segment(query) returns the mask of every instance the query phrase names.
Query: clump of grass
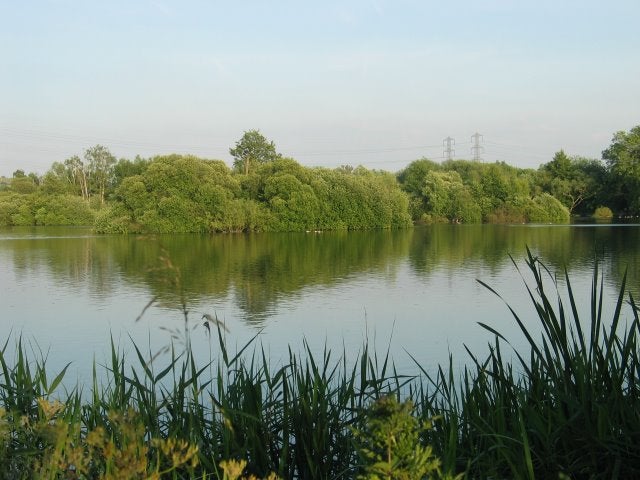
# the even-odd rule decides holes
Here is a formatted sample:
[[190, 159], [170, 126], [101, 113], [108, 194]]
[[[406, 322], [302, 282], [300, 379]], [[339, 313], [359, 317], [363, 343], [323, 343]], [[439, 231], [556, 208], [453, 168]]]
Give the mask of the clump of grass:
[[[88, 401], [76, 390], [67, 395], [57, 393], [64, 406], [51, 417], [49, 403], [64, 374], [63, 370], [50, 385], [46, 380], [44, 362], [35, 362], [35, 370], [19, 339], [16, 358], [11, 366], [3, 350], [0, 355], [3, 372], [0, 382], [0, 405], [5, 411], [0, 431], [7, 432], [1, 445], [0, 472], [31, 472], [23, 478], [31, 478], [37, 470], [66, 472], [72, 466], [79, 473], [89, 468], [86, 478], [111, 478], [103, 475], [123, 476], [122, 465], [129, 465], [129, 478], [145, 478], [171, 470], [185, 478], [216, 478], [225, 474], [219, 464], [223, 460], [246, 461], [243, 476], [262, 478], [274, 473], [282, 478], [349, 478], [356, 467], [351, 428], [358, 425], [363, 411], [372, 400], [385, 393], [398, 393], [405, 381], [399, 376], [386, 376], [390, 364], [387, 356], [381, 364], [364, 349], [359, 362], [349, 369], [345, 358], [334, 361], [329, 350], [317, 361], [308, 348], [303, 356], [290, 351], [288, 363], [275, 369], [271, 367], [263, 350], [255, 350], [249, 358], [245, 354], [249, 344], [234, 355], [226, 349], [221, 325], [217, 325], [219, 357], [214, 365], [198, 365], [189, 349], [179, 355], [173, 350], [167, 365], [161, 365], [158, 357], [151, 363], [135, 344], [133, 351], [139, 366], [132, 366], [121, 350], [111, 343], [111, 362], [100, 376], [95, 365], [93, 382]], [[169, 463], [177, 455], [186, 461]], [[114, 456], [116, 451], [127, 457]]]

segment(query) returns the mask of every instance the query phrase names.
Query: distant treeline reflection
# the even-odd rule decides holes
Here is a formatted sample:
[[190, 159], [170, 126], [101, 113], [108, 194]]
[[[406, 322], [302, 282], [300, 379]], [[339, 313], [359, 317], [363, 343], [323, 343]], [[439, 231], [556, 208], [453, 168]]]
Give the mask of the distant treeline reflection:
[[367, 274], [393, 276], [405, 262], [414, 274], [427, 278], [441, 270], [455, 271], [471, 263], [493, 272], [511, 267], [509, 255], [521, 259], [527, 246], [546, 259], [548, 265], [561, 269], [566, 266], [571, 272], [591, 274], [595, 258], [602, 262], [608, 278], [618, 282], [628, 267], [629, 285], [632, 292], [640, 292], [640, 226], [624, 225], [589, 226], [473, 225], [432, 225], [413, 229], [357, 232], [238, 234], [222, 235], [95, 236], [78, 234], [41, 237], [15, 235], [0, 242], [0, 250], [11, 257], [16, 271], [43, 269], [58, 280], [87, 287], [94, 295], [106, 295], [121, 283], [149, 290], [149, 298], [156, 298], [160, 305], [173, 306], [183, 298], [189, 305], [204, 298], [225, 298], [231, 295], [238, 308], [245, 312], [247, 321], [263, 319], [277, 303], [302, 293], [305, 288], [319, 286], [332, 287], [347, 279]]

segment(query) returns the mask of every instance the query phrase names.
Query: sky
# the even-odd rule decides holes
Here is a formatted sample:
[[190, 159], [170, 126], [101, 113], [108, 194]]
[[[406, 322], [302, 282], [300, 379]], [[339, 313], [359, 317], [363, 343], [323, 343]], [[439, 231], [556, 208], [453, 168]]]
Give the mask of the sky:
[[378, 0], [305, 2], [301, 1], [38, 0], [28, 1], [0, 0], [0, 175], [10, 176], [16, 169], [43, 174], [52, 166], [97, 144], [105, 145], [117, 158], [149, 157], [173, 152], [233, 162], [229, 151], [247, 130], [256, 129], [276, 144], [277, 151], [307, 166], [357, 165], [396, 172], [422, 156], [439, 162], [446, 158], [444, 138], [454, 138], [454, 158], [473, 159], [472, 135], [479, 133], [480, 159], [485, 162], [503, 161], [514, 166], [534, 168], [551, 160], [555, 152], [599, 159], [615, 132], [640, 125], [640, 1], [636, 0], [496, 0], [438, 1]]

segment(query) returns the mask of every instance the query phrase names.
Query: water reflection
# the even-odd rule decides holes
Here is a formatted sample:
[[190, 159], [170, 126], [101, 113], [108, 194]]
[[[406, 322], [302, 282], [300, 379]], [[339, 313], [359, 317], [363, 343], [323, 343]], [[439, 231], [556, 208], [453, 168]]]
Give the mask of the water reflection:
[[277, 312], [280, 305], [303, 294], [305, 289], [341, 285], [366, 275], [393, 279], [405, 262], [416, 277], [426, 280], [440, 271], [454, 276], [470, 269], [496, 274], [510, 266], [510, 255], [521, 260], [527, 245], [550, 266], [561, 270], [566, 266], [575, 275], [591, 274], [595, 257], [604, 263], [606, 280], [615, 287], [628, 267], [629, 287], [637, 295], [640, 290], [640, 225], [600, 225], [544, 226], [437, 225], [401, 231], [353, 232], [331, 232], [316, 234], [188, 235], [156, 236], [96, 236], [83, 229], [13, 229], [0, 232], [0, 262], [20, 276], [37, 271], [50, 278], [47, 282], [70, 289], [87, 289], [92, 297], [107, 298], [123, 285], [146, 290], [149, 298], [157, 297], [161, 305], [172, 306], [184, 299], [189, 304], [204, 298], [232, 298], [247, 324], [260, 325]]
[[635, 292], [639, 292], [640, 266], [640, 225], [596, 225], [574, 225], [542, 226], [530, 225], [471, 225], [467, 226], [453, 225], [438, 225], [413, 231], [409, 257], [411, 264], [415, 271], [427, 276], [437, 270], [455, 271], [468, 268], [470, 264], [479, 264], [492, 273], [497, 273], [511, 263], [511, 257], [518, 261], [525, 256], [527, 246], [554, 271], [563, 272], [565, 268], [574, 275], [592, 275], [595, 260], [604, 265], [606, 280], [614, 287], [618, 285], [627, 268], [630, 288]]

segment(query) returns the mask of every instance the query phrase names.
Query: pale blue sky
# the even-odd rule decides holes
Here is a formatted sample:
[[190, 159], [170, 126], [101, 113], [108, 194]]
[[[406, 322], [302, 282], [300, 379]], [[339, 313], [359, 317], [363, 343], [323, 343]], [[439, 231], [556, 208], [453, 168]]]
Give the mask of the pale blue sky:
[[549, 161], [561, 147], [569, 154], [598, 158], [616, 130], [627, 130], [640, 123], [640, 0], [578, 1], [322, 1], [178, 1], [158, 0], [74, 1], [68, 0], [26, 1], [0, 0], [0, 175], [10, 175], [16, 168], [44, 173], [54, 161], [62, 161], [100, 142], [120, 158], [177, 152], [231, 161], [228, 151], [246, 130], [257, 128], [276, 143], [278, 150], [306, 165], [336, 166], [349, 164], [394, 171], [423, 156], [442, 161], [444, 137], [454, 137], [456, 158], [471, 158], [471, 135], [477, 131], [483, 135], [483, 161], [503, 160], [515, 166], [534, 167]]

